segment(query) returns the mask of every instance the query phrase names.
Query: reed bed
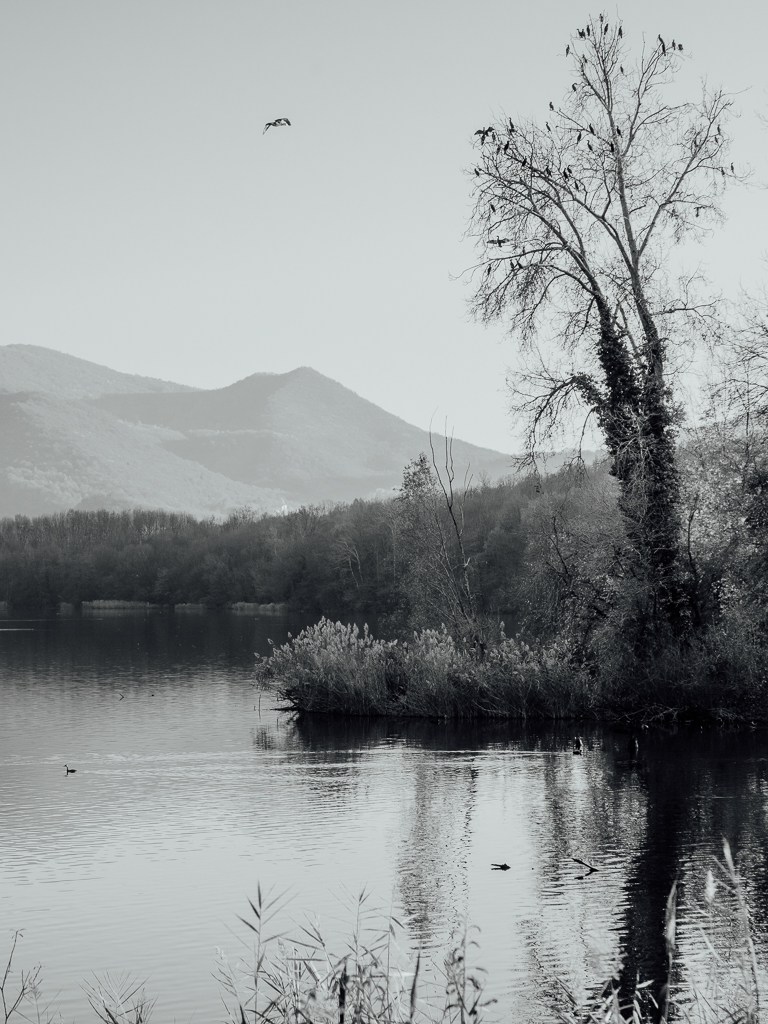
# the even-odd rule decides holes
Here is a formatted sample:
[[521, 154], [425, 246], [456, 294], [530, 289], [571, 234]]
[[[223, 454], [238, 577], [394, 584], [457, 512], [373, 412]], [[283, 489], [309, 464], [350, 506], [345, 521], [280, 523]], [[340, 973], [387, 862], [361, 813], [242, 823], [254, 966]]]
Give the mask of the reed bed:
[[446, 629], [423, 629], [407, 641], [374, 639], [368, 630], [323, 619], [273, 650], [269, 658], [257, 656], [256, 675], [259, 684], [276, 694], [287, 711], [344, 715], [418, 716], [436, 719], [514, 718], [619, 720], [636, 724], [665, 720], [702, 720], [734, 724], [768, 720], [768, 684], [764, 654], [759, 659], [752, 648], [722, 650], [716, 635], [703, 643], [678, 644], [640, 654], [623, 648], [600, 650], [590, 662], [564, 636], [535, 647], [504, 635], [503, 626], [493, 642], [482, 648], [458, 643]]
[[375, 640], [367, 630], [323, 619], [273, 651], [270, 657], [257, 659], [257, 678], [261, 684], [275, 691], [286, 707], [294, 711], [362, 715], [410, 715], [436, 718], [525, 717], [569, 718], [595, 715], [599, 697], [593, 677], [573, 662], [565, 644], [556, 643], [537, 651], [501, 633], [499, 640], [480, 657], [474, 648], [459, 646], [446, 629], [418, 631], [408, 642]]

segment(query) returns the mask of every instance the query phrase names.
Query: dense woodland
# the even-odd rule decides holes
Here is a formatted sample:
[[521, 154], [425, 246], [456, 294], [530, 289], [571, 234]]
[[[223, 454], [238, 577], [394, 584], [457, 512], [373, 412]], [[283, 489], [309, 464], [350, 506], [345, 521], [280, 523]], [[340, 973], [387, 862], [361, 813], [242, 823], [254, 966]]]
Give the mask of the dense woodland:
[[[287, 514], [260, 515], [248, 510], [236, 511], [223, 522], [159, 511], [71, 511], [30, 519], [22, 516], [0, 520], [0, 598], [13, 606], [54, 607], [60, 603], [115, 599], [169, 604], [200, 603], [215, 608], [241, 602], [288, 604], [292, 609], [327, 613], [376, 612], [404, 621], [416, 614], [409, 602], [408, 586], [414, 570], [413, 543], [407, 532], [408, 501], [401, 495], [388, 501], [358, 501], [348, 504], [305, 507]], [[506, 613], [517, 608], [516, 583], [521, 574], [526, 544], [523, 515], [537, 489], [534, 481], [507, 481], [470, 488], [465, 497], [465, 545], [471, 556], [472, 580], [484, 613]]]

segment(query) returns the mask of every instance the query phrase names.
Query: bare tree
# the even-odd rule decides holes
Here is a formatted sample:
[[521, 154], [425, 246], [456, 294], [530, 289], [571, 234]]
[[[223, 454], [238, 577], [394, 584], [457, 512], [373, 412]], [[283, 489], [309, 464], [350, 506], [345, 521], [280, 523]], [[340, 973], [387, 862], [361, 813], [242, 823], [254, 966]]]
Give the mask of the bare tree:
[[[661, 619], [682, 625], [687, 615], [679, 549], [681, 541], [679, 482], [675, 459], [676, 408], [670, 382], [670, 353], [694, 333], [697, 322], [714, 314], [712, 304], [695, 302], [696, 276], [674, 282], [670, 267], [669, 250], [686, 238], [701, 239], [721, 217], [720, 194], [738, 174], [726, 156], [729, 140], [724, 128], [732, 103], [731, 97], [705, 87], [699, 102], [674, 103], [666, 94], [683, 57], [683, 45], [659, 37], [631, 63], [620, 21], [610, 23], [602, 13], [573, 35], [565, 51], [572, 61], [572, 80], [561, 104], [550, 103], [543, 127], [533, 121], [503, 120], [476, 131], [475, 206], [470, 229], [480, 249], [472, 311], [483, 321], [505, 320], [525, 351], [541, 360], [538, 366], [521, 374], [512, 385], [517, 409], [528, 413], [526, 447], [531, 459], [567, 410], [576, 406], [597, 419], [620, 487], [620, 506], [637, 569], [648, 582], [651, 608]], [[552, 357], [538, 356], [543, 338], [555, 343]]]
[[412, 625], [429, 626], [447, 616], [455, 636], [471, 644], [481, 657], [485, 647], [482, 624], [477, 614], [476, 603], [469, 575], [469, 562], [463, 542], [464, 522], [464, 501], [468, 485], [466, 480], [460, 492], [456, 491], [451, 439], [445, 438], [445, 460], [443, 469], [439, 468], [432, 437], [430, 433], [431, 463], [424, 452], [405, 467], [398, 502], [403, 538], [408, 549], [402, 554], [407, 566], [404, 577], [411, 606]]

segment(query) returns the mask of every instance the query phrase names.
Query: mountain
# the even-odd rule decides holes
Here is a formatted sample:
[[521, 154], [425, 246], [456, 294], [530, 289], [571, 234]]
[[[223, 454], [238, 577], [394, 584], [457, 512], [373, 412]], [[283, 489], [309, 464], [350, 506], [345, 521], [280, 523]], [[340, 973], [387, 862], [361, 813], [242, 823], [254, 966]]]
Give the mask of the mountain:
[[147, 377], [122, 373], [89, 361], [39, 346], [13, 344], [0, 347], [0, 393], [37, 392], [53, 394], [60, 398], [75, 399], [115, 393], [181, 392], [196, 390], [187, 386]]
[[[283, 374], [257, 373], [220, 390], [196, 390], [169, 382], [129, 375], [37, 346], [13, 345], [0, 348], [0, 515], [35, 514], [72, 508], [123, 508], [142, 506], [189, 512], [198, 516], [221, 515], [235, 507], [247, 505], [268, 511], [322, 501], [347, 501], [398, 488], [405, 463], [430, 447], [427, 434], [306, 366]], [[493, 478], [510, 472], [508, 456], [456, 440], [453, 449], [457, 480], [462, 481], [467, 467], [476, 479], [482, 472]], [[443, 438], [435, 436], [436, 451], [442, 451]]]

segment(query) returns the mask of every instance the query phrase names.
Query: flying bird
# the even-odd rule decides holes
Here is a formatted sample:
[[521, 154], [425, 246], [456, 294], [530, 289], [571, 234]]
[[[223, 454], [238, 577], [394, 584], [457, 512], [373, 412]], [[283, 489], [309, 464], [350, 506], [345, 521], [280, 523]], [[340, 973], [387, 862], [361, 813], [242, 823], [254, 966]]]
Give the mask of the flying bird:
[[284, 117], [282, 117], [266, 123], [263, 132], [264, 134], [270, 127], [291, 126], [291, 123], [289, 119]]
[[505, 871], [510, 869], [509, 865], [505, 863], [497, 864], [492, 862], [492, 870], [498, 870]]

